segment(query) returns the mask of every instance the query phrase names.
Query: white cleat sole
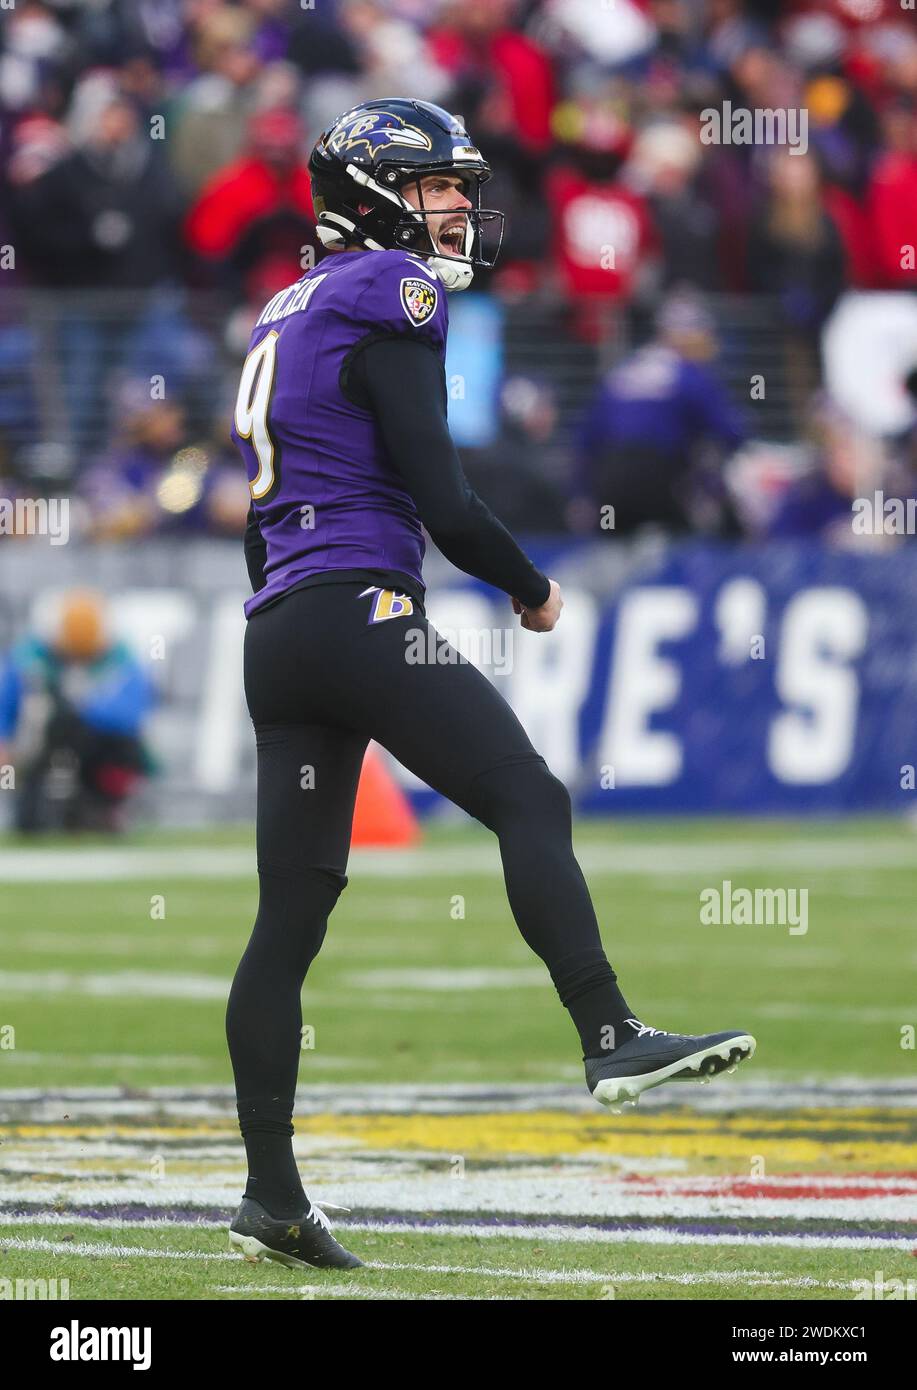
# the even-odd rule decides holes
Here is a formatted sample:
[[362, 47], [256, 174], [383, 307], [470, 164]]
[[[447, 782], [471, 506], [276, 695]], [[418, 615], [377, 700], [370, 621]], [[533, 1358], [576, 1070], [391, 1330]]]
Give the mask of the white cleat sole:
[[312, 1269], [316, 1268], [305, 1261], [266, 1246], [255, 1237], [243, 1235], [237, 1232], [229, 1231], [229, 1251], [238, 1250], [251, 1262], [259, 1262], [266, 1259], [279, 1263], [289, 1267]]
[[637, 1076], [610, 1078], [598, 1082], [592, 1094], [599, 1103], [612, 1108], [612, 1113], [621, 1114], [623, 1106], [630, 1103], [636, 1108], [641, 1093], [671, 1080], [692, 1081], [707, 1084], [722, 1071], [734, 1072], [740, 1062], [750, 1059], [756, 1051], [756, 1040], [750, 1035], [738, 1035], [727, 1042], [708, 1047], [657, 1070]]

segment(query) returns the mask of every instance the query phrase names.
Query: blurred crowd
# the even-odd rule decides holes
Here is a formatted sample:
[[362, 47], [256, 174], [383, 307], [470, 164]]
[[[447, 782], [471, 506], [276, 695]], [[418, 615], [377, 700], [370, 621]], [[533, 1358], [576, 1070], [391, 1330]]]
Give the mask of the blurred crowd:
[[[544, 343], [544, 380], [514, 376], [501, 388], [499, 437], [467, 457], [474, 483], [511, 524], [537, 530], [597, 531], [601, 499], [617, 498], [616, 530], [643, 526], [759, 534], [826, 534], [835, 522], [834, 502], [871, 485], [917, 491], [912, 379], [917, 353], [897, 366], [898, 414], [871, 426], [826, 381], [822, 333], [845, 291], [885, 291], [917, 297], [917, 16], [906, 0], [312, 0], [20, 0], [0, 14], [0, 245], [7, 252], [2, 284], [23, 290], [0, 307], [0, 489], [6, 496], [56, 477], [81, 501], [85, 534], [107, 540], [171, 531], [240, 534], [249, 493], [227, 438], [229, 407], [250, 325], [268, 297], [319, 260], [306, 163], [310, 147], [329, 120], [359, 100], [394, 94], [426, 98], [460, 112], [495, 170], [486, 201], [508, 213], [499, 267], [475, 284], [506, 308], [542, 303], [556, 313], [557, 339]], [[759, 445], [754, 390], [726, 393], [717, 357], [723, 345], [710, 307], [722, 295], [768, 299], [798, 440], [783, 450]], [[700, 139], [704, 111], [805, 111], [805, 139], [790, 145]], [[596, 395], [562, 438], [550, 367], [563, 340], [593, 355]], [[194, 311], [204, 293], [222, 306], [216, 319]], [[845, 472], [836, 451], [855, 454]]]

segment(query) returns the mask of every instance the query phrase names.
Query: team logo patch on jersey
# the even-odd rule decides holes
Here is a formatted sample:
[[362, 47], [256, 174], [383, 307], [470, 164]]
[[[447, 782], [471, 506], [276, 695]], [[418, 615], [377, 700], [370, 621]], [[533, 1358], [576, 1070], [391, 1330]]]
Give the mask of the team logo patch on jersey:
[[429, 319], [437, 309], [438, 293], [436, 287], [428, 281], [420, 278], [406, 278], [401, 281], [401, 303], [408, 318], [414, 325], [420, 325]]

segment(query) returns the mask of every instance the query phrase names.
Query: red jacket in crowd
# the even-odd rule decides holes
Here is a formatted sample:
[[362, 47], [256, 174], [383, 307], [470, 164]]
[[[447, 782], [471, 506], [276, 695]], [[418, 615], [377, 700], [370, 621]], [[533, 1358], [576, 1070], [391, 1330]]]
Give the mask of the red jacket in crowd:
[[647, 205], [641, 197], [620, 184], [592, 181], [572, 168], [558, 168], [548, 176], [548, 197], [554, 220], [554, 254], [567, 294], [575, 299], [584, 296], [626, 300], [630, 297], [639, 267], [656, 249], [656, 238]]
[[258, 158], [248, 157], [235, 162], [217, 173], [206, 185], [187, 217], [185, 232], [189, 245], [204, 258], [215, 260], [228, 256], [251, 226], [285, 209], [299, 213], [314, 224], [309, 172], [305, 164], [299, 164], [284, 172]]
[[917, 158], [901, 153], [888, 153], [880, 158], [875, 169], [868, 194], [867, 205], [874, 243], [878, 272], [877, 287], [887, 289], [917, 288]]

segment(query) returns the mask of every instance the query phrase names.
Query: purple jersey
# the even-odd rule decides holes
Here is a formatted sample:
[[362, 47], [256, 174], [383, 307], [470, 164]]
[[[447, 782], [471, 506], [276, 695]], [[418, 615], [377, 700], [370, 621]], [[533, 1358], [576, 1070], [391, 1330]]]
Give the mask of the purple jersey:
[[373, 414], [351, 402], [340, 387], [341, 372], [357, 344], [373, 337], [421, 338], [444, 359], [449, 314], [444, 289], [422, 259], [399, 250], [335, 253], [267, 303], [253, 330], [239, 388], [232, 435], [245, 460], [256, 516], [267, 547], [266, 585], [244, 604], [247, 617], [299, 584], [332, 571], [383, 571], [407, 576], [422, 588], [423, 535], [415, 504], [386, 453]]

